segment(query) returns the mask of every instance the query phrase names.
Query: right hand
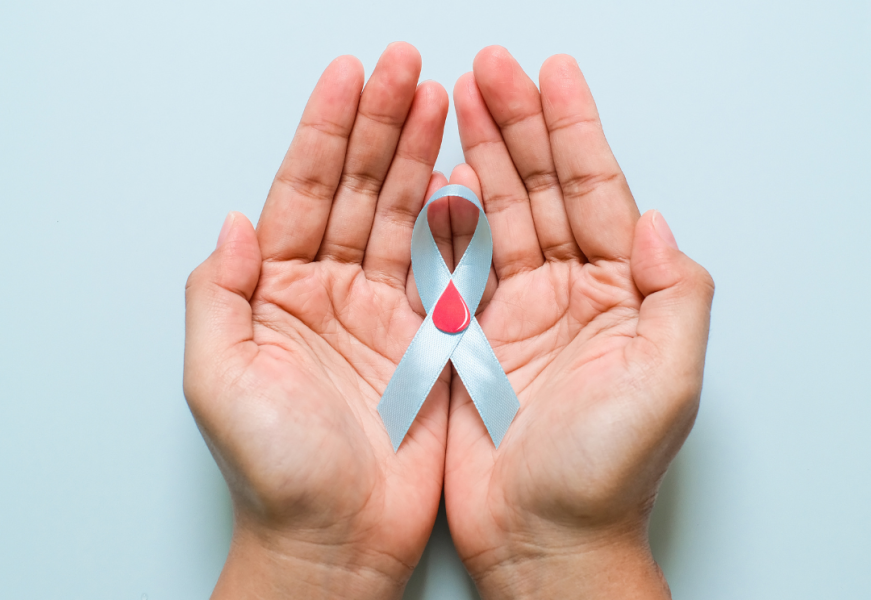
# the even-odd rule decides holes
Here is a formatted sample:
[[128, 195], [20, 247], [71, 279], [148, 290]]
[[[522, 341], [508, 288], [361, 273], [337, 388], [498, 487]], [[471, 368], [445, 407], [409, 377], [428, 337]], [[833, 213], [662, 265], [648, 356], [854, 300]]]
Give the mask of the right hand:
[[[256, 233], [244, 215], [231, 213], [213, 254], [191, 274], [188, 284], [184, 388], [192, 413], [230, 488], [236, 517], [231, 551], [215, 592], [214, 598], [333, 597], [398, 598], [426, 543], [435, 519], [442, 488], [449, 388], [446, 370], [409, 431], [398, 454], [394, 453], [376, 406], [402, 355], [424, 318], [409, 273], [412, 226], [425, 198], [447, 181], [432, 171], [440, 146], [449, 101], [443, 88], [434, 82], [418, 83], [420, 56], [411, 45], [396, 42], [385, 51], [364, 89], [362, 64], [352, 57], [337, 58], [325, 71], [309, 100], [296, 134], [269, 193]], [[431, 210], [433, 227], [451, 261], [446, 204]]]

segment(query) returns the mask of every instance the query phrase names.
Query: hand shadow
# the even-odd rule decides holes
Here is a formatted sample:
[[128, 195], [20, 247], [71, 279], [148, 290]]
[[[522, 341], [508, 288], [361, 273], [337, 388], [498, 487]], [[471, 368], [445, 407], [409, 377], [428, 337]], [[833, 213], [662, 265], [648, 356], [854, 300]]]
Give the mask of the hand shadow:
[[449, 598], [453, 600], [480, 600], [473, 582], [464, 567], [454, 547], [449, 530], [445, 511], [444, 498], [442, 497], [433, 531], [420, 561], [406, 587], [403, 600], [443, 600]]
[[[455, 550], [448, 527], [443, 497], [433, 531], [419, 563], [407, 585], [403, 600], [441, 600], [447, 598], [454, 600], [480, 600], [473, 582], [465, 570]], [[677, 549], [675, 532], [681, 512], [681, 494], [687, 450], [683, 450], [673, 461], [662, 482], [651, 518], [649, 531], [650, 542], [654, 557], [667, 576], [672, 571]]]
[[651, 548], [654, 558], [668, 579], [669, 573], [673, 572], [674, 562], [677, 552], [676, 544], [677, 540], [676, 529], [679, 523], [682, 506], [683, 487], [685, 482], [687, 453], [688, 449], [684, 448], [673, 461], [662, 481], [651, 517], [649, 528], [649, 538]]

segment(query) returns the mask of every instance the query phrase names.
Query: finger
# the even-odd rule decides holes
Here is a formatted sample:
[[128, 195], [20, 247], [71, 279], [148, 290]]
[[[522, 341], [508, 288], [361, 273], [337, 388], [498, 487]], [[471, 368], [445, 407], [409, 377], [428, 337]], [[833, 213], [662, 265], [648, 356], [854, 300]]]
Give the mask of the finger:
[[581, 259], [581, 253], [570, 227], [551, 150], [550, 140], [537, 87], [507, 50], [499, 46], [491, 46], [479, 52], [474, 61], [475, 80], [490, 113], [498, 126], [516, 169], [524, 184], [529, 198], [536, 232], [545, 259], [554, 260]]
[[237, 212], [231, 212], [226, 219], [220, 235], [218, 247], [211, 256], [192, 272], [186, 286], [186, 322], [184, 383], [186, 395], [193, 408], [200, 399], [210, 396], [202, 388], [226, 373], [226, 369], [217, 369], [218, 359], [237, 357], [244, 358], [245, 353], [256, 353], [257, 349], [253, 339], [253, 322], [249, 301], [258, 282], [261, 265], [261, 254], [254, 228], [245, 216]]
[[[453, 247], [454, 267], [460, 261], [468, 246], [475, 231], [480, 214], [479, 210], [471, 203], [461, 198], [451, 197], [450, 202], [450, 211], [451, 229], [453, 237]], [[468, 164], [461, 164], [454, 168], [450, 177], [450, 183], [462, 185], [470, 189], [480, 198], [481, 194], [481, 188], [479, 180], [473, 169]], [[491, 266], [487, 284], [475, 314], [481, 313], [489, 303], [498, 285], [496, 273], [493, 267]]]
[[540, 73], [540, 84], [543, 110], [550, 137], [554, 160], [561, 186], [570, 223], [581, 250], [588, 259], [594, 262], [601, 259], [629, 259], [635, 227], [639, 213], [624, 176], [605, 138], [594, 101], [586, 82], [575, 60], [567, 55], [556, 55], [545, 61]]
[[[410, 245], [414, 223], [422, 207], [441, 143], [448, 106], [448, 95], [442, 86], [434, 82], [425, 82], [418, 87], [409, 115], [400, 137], [395, 155], [379, 198], [371, 231], [365, 253], [363, 268], [368, 279], [385, 283], [400, 289], [405, 289], [411, 257]], [[446, 237], [450, 237], [449, 226]]]
[[326, 69], [317, 84], [305, 108], [294, 138], [273, 182], [258, 224], [258, 238], [264, 258], [270, 260], [312, 259], [316, 254], [326, 226], [333, 198], [341, 176], [347, 144], [354, 122], [363, 82], [363, 69], [360, 61], [350, 55], [336, 58]]
[[[710, 311], [714, 290], [714, 283], [707, 271], [679, 250], [672, 234], [662, 215], [655, 211], [649, 211], [638, 221], [631, 258], [631, 272], [637, 287], [645, 297], [641, 305], [636, 337], [629, 347], [629, 351], [642, 353], [646, 359], [653, 357], [659, 373], [667, 373], [669, 389], [678, 406], [697, 401], [701, 386], [709, 327]], [[635, 361], [629, 363], [650, 364], [651, 360]]]
[[454, 99], [461, 142], [466, 160], [479, 176], [483, 194], [481, 198], [492, 228], [494, 248], [493, 253], [494, 266], [500, 280], [541, 266], [544, 261], [536, 233], [528, 196], [498, 129], [489, 112], [471, 73], [467, 73], [458, 80], [454, 90]]
[[389, 45], [379, 60], [361, 96], [358, 113], [349, 142], [342, 176], [336, 194], [318, 257], [345, 262], [362, 262], [373, 219], [378, 196], [394, 155], [403, 125], [409, 112], [414, 97], [421, 66], [420, 54], [408, 43], [397, 42]]
[[[451, 231], [448, 198], [443, 198], [433, 202], [428, 209], [428, 221], [432, 234], [445, 262], [449, 265], [453, 264]], [[423, 318], [427, 315], [422, 304], [413, 274], [412, 269], [406, 268], [406, 290], [411, 308]], [[440, 171], [432, 172], [424, 197], [428, 199], [439, 189], [448, 184], [447, 179]], [[410, 238], [408, 242], [410, 255]]]

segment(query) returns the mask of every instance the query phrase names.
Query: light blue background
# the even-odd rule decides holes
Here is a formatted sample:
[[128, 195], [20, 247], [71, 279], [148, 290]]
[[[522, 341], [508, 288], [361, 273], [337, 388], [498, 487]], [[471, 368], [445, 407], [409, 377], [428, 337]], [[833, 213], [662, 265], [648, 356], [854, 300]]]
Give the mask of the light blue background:
[[[871, 598], [871, 319], [869, 315], [871, 72], [871, 2], [599, 2], [555, 1], [478, 3], [451, 0], [439, 3], [371, 2], [4, 2], [0, 8], [0, 511], [0, 597], [21, 599], [158, 600], [207, 597], [228, 549], [231, 518], [226, 488], [196, 429], [182, 397], [183, 289], [187, 273], [211, 251], [226, 212], [237, 208], [255, 220], [316, 78], [333, 56], [352, 52], [371, 70], [386, 43], [400, 38], [416, 44], [423, 56], [423, 75], [451, 87], [480, 48], [496, 42], [507, 46], [531, 74], [554, 52], [572, 53], [583, 67], [599, 105], [607, 134], [642, 209], [657, 207], [668, 219], [682, 248], [710, 269], [718, 284], [702, 407], [695, 430], [667, 477], [653, 523], [653, 543], [677, 599]], [[474, 598], [442, 521], [409, 588], [407, 599]], [[452, 112], [437, 167], [447, 171], [462, 158]]]

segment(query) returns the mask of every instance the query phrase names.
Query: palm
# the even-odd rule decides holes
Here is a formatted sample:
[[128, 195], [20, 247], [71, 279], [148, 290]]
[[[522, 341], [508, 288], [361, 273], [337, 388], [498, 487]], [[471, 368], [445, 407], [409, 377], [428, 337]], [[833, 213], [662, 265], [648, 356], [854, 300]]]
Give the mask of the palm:
[[423, 319], [410, 306], [405, 290], [368, 280], [360, 265], [321, 261], [309, 263], [265, 263], [253, 301], [254, 339], [260, 349], [244, 380], [254, 389], [245, 391], [263, 405], [238, 416], [262, 421], [252, 426], [266, 438], [253, 449], [268, 455], [251, 457], [250, 464], [272, 469], [279, 464], [282, 472], [261, 478], [275, 487], [265, 492], [276, 507], [313, 506], [310, 518], [349, 522], [354, 528], [382, 532], [394, 546], [401, 539], [416, 543], [426, 532], [427, 519], [420, 519], [420, 507], [429, 507], [440, 494], [448, 387], [445, 379], [440, 380], [398, 457], [393, 454], [376, 406], [403, 352]]
[[[455, 409], [452, 414], [448, 468], [450, 498], [461, 506], [451, 514], [456, 531], [480, 530], [481, 514], [494, 516], [488, 527], [503, 528], [512, 515], [530, 513], [546, 519], [560, 514], [560, 507], [571, 506], [576, 517], [596, 518], [602, 500], [598, 488], [611, 473], [621, 473], [630, 463], [639, 442], [615, 433], [609, 423], [622, 418], [619, 406], [608, 400], [626, 391], [631, 373], [627, 368], [627, 349], [634, 336], [641, 299], [632, 281], [627, 263], [594, 264], [574, 262], [551, 263], [503, 282], [478, 318], [523, 406], [497, 453], [482, 426], [462, 384], [454, 380]], [[636, 426], [623, 420], [619, 431], [630, 433]], [[500, 543], [482, 536], [476, 540], [483, 545]]]

